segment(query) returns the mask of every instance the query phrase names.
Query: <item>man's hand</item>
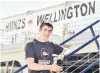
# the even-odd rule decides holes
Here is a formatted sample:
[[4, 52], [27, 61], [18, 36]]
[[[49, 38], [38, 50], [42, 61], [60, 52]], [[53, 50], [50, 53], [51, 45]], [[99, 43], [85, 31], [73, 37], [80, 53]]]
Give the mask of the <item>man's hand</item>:
[[55, 64], [51, 64], [53, 65], [50, 65], [50, 71], [59, 72], [63, 70], [63, 68]]

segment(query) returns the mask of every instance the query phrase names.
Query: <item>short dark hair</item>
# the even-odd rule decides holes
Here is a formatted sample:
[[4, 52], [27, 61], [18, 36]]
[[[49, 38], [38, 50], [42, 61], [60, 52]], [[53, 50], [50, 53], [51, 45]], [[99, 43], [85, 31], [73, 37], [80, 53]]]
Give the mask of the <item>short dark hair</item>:
[[47, 22], [42, 22], [40, 26], [40, 29], [42, 29], [42, 27], [46, 25], [47, 26], [52, 28], [53, 31], [53, 25], [51, 23]]

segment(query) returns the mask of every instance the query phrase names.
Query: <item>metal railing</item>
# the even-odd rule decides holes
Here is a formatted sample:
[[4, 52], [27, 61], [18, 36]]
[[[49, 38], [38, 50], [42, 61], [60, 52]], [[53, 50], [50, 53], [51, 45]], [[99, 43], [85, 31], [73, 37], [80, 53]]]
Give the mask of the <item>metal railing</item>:
[[[75, 53], [82, 49], [84, 47], [92, 42], [95, 40], [96, 42], [97, 47], [99, 49], [99, 45], [98, 45], [98, 42], [97, 39], [99, 37], [99, 35], [95, 36], [94, 30], [92, 29], [92, 26], [93, 26], [99, 22], [100, 22], [100, 20], [98, 20], [93, 23], [77, 33], [68, 39], [62, 42], [62, 43], [60, 43], [60, 45], [64, 45], [67, 42], [71, 40], [88, 29], [89, 29], [89, 28], [92, 29], [91, 32], [92, 32], [94, 38], [88, 41], [89, 41], [82, 45], [82, 46], [79, 47], [78, 49], [75, 50], [66, 56], [65, 56], [65, 58], [71, 57]], [[15, 71], [14, 73], [17, 73], [24, 69], [27, 67], [27, 65], [25, 65], [19, 69]], [[95, 36], [95, 37], [94, 36]]]
[[90, 55], [92, 54], [90, 53], [88, 54], [81, 59], [79, 60], [75, 63], [70, 66], [65, 70], [63, 71], [66, 71], [78, 63]]
[[96, 63], [100, 62], [99, 58], [98, 60], [97, 60], [93, 63], [91, 64], [80, 72], [80, 73], [84, 73], [89, 69], [94, 66], [95, 66]]
[[98, 35], [96, 36], [84, 44], [80, 46], [80, 47], [76, 49], [66, 56], [65, 57], [65, 58], [69, 58], [70, 57], [77, 52], [92, 42], [96, 39], [99, 38], [100, 35]]
[[92, 58], [85, 62], [81, 65], [72, 71], [71, 73], [74, 73], [75, 71], [83, 66], [89, 61], [96, 57], [98, 54], [96, 54], [96, 55], [92, 57]]

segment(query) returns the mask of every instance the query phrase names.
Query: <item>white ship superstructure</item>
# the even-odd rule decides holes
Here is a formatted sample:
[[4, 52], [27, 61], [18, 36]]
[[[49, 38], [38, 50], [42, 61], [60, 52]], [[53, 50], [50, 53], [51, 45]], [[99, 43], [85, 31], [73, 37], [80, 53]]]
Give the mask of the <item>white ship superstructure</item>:
[[[38, 29], [41, 22], [45, 21], [53, 23], [54, 29], [53, 33], [50, 39], [50, 41], [52, 41], [58, 44], [69, 38], [80, 31], [93, 23], [98, 20], [99, 20], [99, 21], [94, 27], [93, 25], [93, 29], [96, 35], [99, 34], [100, 34], [100, 5], [100, 1], [86, 1], [88, 2], [82, 1], [69, 1], [64, 3], [50, 7], [41, 9], [36, 11], [32, 10], [28, 11], [24, 13], [13, 16], [6, 17], [1, 19], [0, 24], [0, 47], [1, 53], [0, 51], [1, 57], [1, 65], [0, 70], [1, 68], [1, 73], [13, 73], [13, 72], [21, 67], [26, 64], [24, 50], [25, 44], [30, 41], [37, 37], [38, 33]], [[74, 50], [78, 47], [92, 38], [93, 36], [90, 29], [87, 30], [72, 40], [64, 45], [65, 48], [68, 48], [73, 51]], [[99, 52], [96, 45], [95, 41], [90, 44], [75, 54], [75, 58], [73, 55], [74, 58], [78, 60], [79, 56], [80, 58], [83, 57], [85, 54], [94, 53], [89, 56], [91, 56]], [[20, 72], [21, 73], [27, 73], [27, 68]], [[100, 43], [100, 38], [98, 39], [97, 39], [99, 42]], [[68, 63], [70, 64], [72, 61]], [[73, 62], [75, 61], [74, 59]], [[66, 65], [66, 60], [65, 63]], [[83, 59], [82, 61], [84, 61]]]

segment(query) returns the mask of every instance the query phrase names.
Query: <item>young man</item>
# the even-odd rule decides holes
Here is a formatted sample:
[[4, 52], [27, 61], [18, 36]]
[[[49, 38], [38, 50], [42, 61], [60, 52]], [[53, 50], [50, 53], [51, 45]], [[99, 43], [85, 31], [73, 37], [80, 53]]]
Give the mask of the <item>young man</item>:
[[58, 45], [48, 41], [49, 37], [51, 36], [53, 29], [53, 28], [52, 24], [43, 22], [40, 26], [39, 33], [39, 34], [38, 38], [31, 42], [27, 43], [25, 48], [26, 60], [28, 65], [29, 71], [29, 73], [39, 73], [44, 70], [49, 70], [55, 72], [57, 72], [62, 71], [62, 67], [59, 66], [55, 64], [53, 64], [53, 59], [52, 55], [54, 54], [58, 54], [59, 55], [63, 50], [63, 48], [62, 47]]

